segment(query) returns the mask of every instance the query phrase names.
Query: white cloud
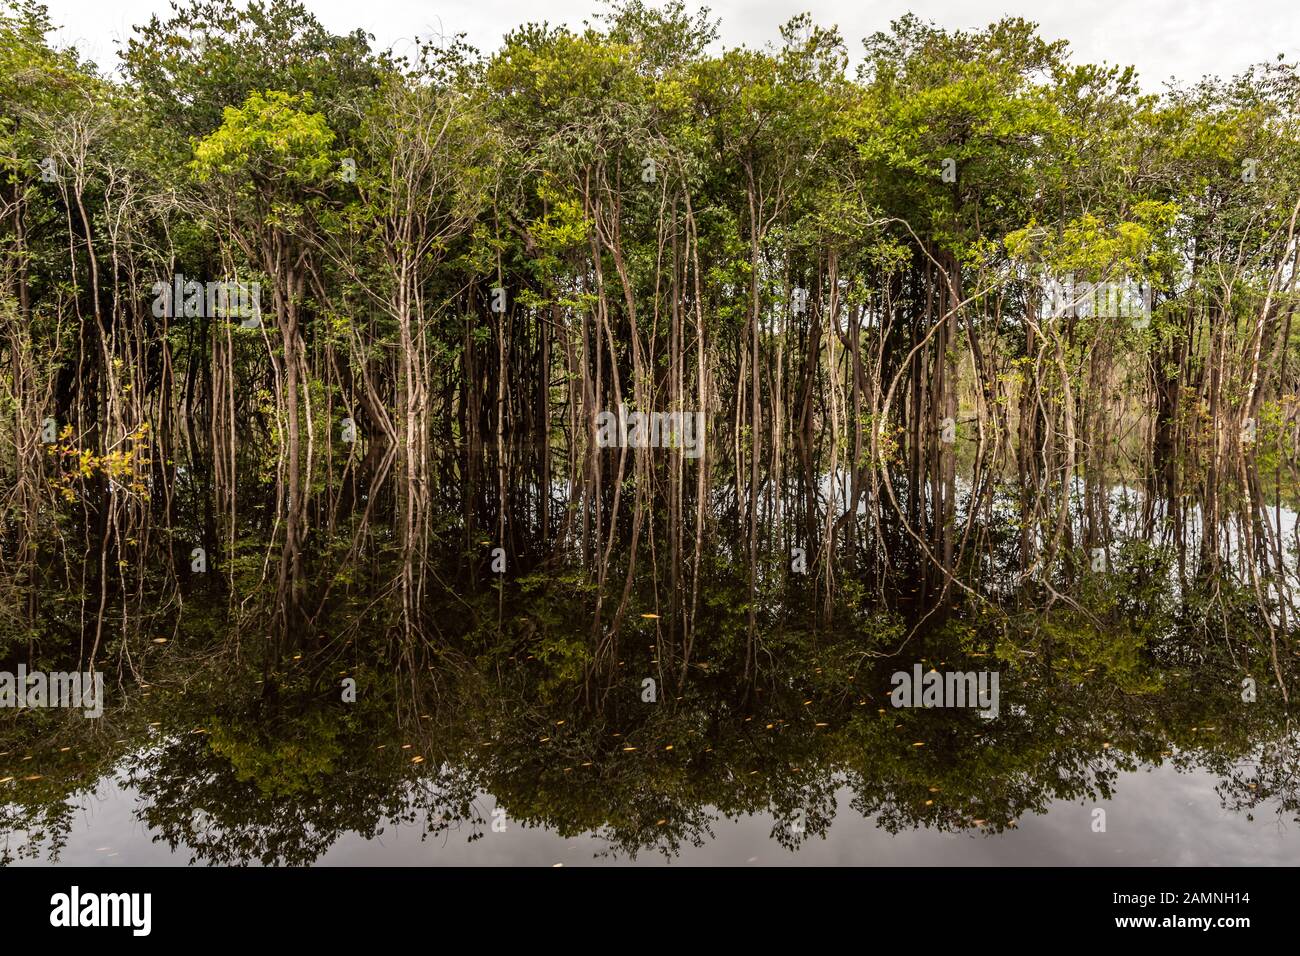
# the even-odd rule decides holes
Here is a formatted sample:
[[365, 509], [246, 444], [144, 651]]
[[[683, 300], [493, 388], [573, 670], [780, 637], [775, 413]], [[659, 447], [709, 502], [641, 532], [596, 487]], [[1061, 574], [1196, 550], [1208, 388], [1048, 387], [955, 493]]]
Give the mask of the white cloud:
[[[908, 11], [951, 28], [977, 28], [1008, 14], [1039, 22], [1044, 37], [1070, 40], [1075, 60], [1137, 65], [1145, 85], [1155, 90], [1167, 76], [1190, 82], [1209, 72], [1227, 76], [1281, 53], [1289, 59], [1300, 59], [1300, 18], [1294, 15], [1294, 0], [1254, 0], [1247, 6], [1219, 0], [1103, 0], [888, 0], [868, 4], [838, 0], [719, 0], [709, 6], [722, 21], [723, 42], [759, 46], [777, 39], [779, 24], [806, 9], [820, 25], [838, 24], [854, 55], [860, 50], [860, 40]], [[342, 32], [360, 27], [375, 35], [379, 45], [408, 45], [415, 36], [463, 33], [480, 49], [494, 50], [506, 31], [534, 19], [578, 26], [601, 8], [598, 0], [464, 0], [435, 4], [422, 0], [305, 0], [307, 6], [331, 29]], [[170, 9], [165, 0], [46, 0], [55, 21], [61, 25], [58, 42], [75, 45], [106, 69], [115, 65], [117, 43], [129, 37], [131, 26]]]

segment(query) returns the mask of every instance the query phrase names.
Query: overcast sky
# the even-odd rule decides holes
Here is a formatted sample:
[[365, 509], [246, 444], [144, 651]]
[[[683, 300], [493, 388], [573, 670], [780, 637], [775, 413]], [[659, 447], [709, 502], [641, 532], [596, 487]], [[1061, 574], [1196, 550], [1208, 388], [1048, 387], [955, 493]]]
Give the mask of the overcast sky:
[[[761, 46], [778, 38], [777, 27], [794, 14], [809, 10], [820, 25], [838, 24], [856, 60], [861, 39], [908, 11], [946, 27], [967, 28], [982, 26], [1006, 14], [1038, 21], [1045, 37], [1069, 39], [1076, 60], [1137, 65], [1145, 87], [1156, 89], [1170, 76], [1187, 82], [1208, 73], [1229, 76], [1250, 64], [1285, 54], [1288, 60], [1300, 59], [1300, 21], [1296, 0], [970, 0], [719, 0], [707, 5], [722, 22], [722, 41], [729, 45]], [[530, 20], [578, 26], [601, 5], [598, 0], [307, 0], [306, 5], [331, 29], [342, 32], [360, 27], [375, 35], [379, 46], [402, 46], [416, 36], [467, 34], [470, 43], [487, 52], [496, 48], [505, 31]], [[169, 10], [167, 0], [44, 0], [60, 29], [56, 42], [76, 46], [105, 68], [115, 67], [117, 44], [129, 36], [132, 25]]]

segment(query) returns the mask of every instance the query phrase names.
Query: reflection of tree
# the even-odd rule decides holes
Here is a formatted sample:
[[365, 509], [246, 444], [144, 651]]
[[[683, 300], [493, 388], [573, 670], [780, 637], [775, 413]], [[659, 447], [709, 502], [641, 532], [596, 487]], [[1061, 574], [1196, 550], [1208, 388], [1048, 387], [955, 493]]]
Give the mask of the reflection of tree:
[[[0, 806], [0, 833], [4, 833], [4, 842], [0, 849], [0, 866], [7, 866], [16, 860], [45, 858], [52, 862], [57, 862], [67, 842], [75, 810], [72, 802], [63, 800], [44, 802], [29, 795], [22, 803], [7, 803]], [[15, 845], [14, 841], [19, 831], [23, 831], [23, 839]], [[82, 790], [76, 794], [83, 797], [86, 791]]]
[[[527, 688], [465, 679], [411, 731], [392, 722], [398, 703], [379, 695], [353, 709], [305, 691], [234, 704], [166, 697], [164, 728], [149, 735], [146, 721], [136, 721], [134, 740], [145, 745], [127, 763], [127, 780], [139, 790], [140, 818], [168, 844], [205, 863], [311, 863], [347, 832], [371, 838], [391, 824], [419, 825], [425, 834], [483, 832], [473, 798], [491, 792], [514, 823], [548, 827], [563, 836], [594, 832], [615, 856], [653, 850], [669, 858], [711, 839], [716, 818], [771, 812], [773, 840], [790, 849], [827, 832], [840, 785], [853, 791], [851, 805], [891, 833], [917, 828], [998, 832], [1058, 801], [1105, 799], [1121, 771], [1168, 760], [1184, 770], [1199, 766], [1221, 775], [1225, 807], [1251, 813], [1266, 800], [1280, 801], [1279, 813], [1298, 811], [1296, 751], [1267, 692], [1253, 705], [1240, 701], [1236, 671], [1227, 654], [1204, 654], [1195, 675], [1148, 654], [1115, 671], [1095, 665], [1090, 640], [1042, 642], [1020, 663], [965, 657], [953, 645], [969, 635], [951, 629], [928, 639], [923, 657], [956, 669], [1002, 668], [1001, 715], [989, 722], [970, 710], [894, 709], [886, 698], [893, 661], [855, 673], [845, 662], [856, 657], [851, 647], [823, 647], [798, 666], [772, 668], [756, 693], [718, 674], [690, 684], [680, 699], [642, 705], [633, 681], [600, 716], [573, 709], [545, 716]], [[84, 777], [22, 785], [25, 802], [5, 807], [4, 829], [29, 829], [52, 858], [67, 837], [74, 797], [92, 785]], [[1187, 651], [1170, 639], [1161, 650], [1170, 661], [1184, 658]], [[1113, 661], [1113, 641], [1102, 655]]]
[[140, 790], [140, 817], [173, 849], [187, 847], [199, 862], [222, 864], [260, 863], [298, 865], [313, 862], [348, 831], [373, 839], [388, 825], [420, 824], [425, 835], [441, 832], [470, 816], [471, 792], [461, 771], [411, 764], [408, 752], [395, 745], [379, 749], [375, 742], [377, 727], [363, 725], [341, 707], [302, 699], [209, 720], [204, 733], [181, 733], [139, 753], [129, 768], [129, 781]]
[[[109, 733], [84, 733], [73, 755], [60, 755], [53, 730], [29, 722], [2, 739], [42, 780], [4, 784], [3, 829], [33, 834], [3, 857], [58, 853], [72, 826], [72, 807], [117, 763], [139, 793], [139, 817], [168, 845], [203, 863], [311, 863], [349, 832], [370, 838], [394, 824], [417, 825], [423, 833], [477, 841], [488, 825], [475, 798], [491, 793], [514, 825], [545, 827], [564, 837], [593, 833], [613, 858], [656, 853], [668, 859], [711, 840], [719, 819], [769, 813], [772, 841], [789, 850], [826, 835], [845, 788], [852, 808], [892, 834], [918, 828], [997, 833], [1059, 801], [1105, 800], [1123, 771], [1163, 763], [1217, 774], [1225, 807], [1250, 814], [1269, 801], [1279, 813], [1300, 814], [1295, 748], [1259, 641], [1260, 612], [1251, 595], [1220, 580], [1215, 594], [1169, 586], [1169, 554], [1135, 544], [1116, 553], [1109, 576], [1081, 580], [1068, 601], [1013, 582], [1014, 549], [999, 550], [991, 579], [1005, 584], [1004, 604], [954, 604], [926, 617], [921, 627], [897, 581], [898, 608], [854, 582], [866, 565], [847, 564], [828, 619], [818, 595], [775, 574], [756, 579], [758, 672], [746, 680], [749, 586], [735, 553], [720, 549], [700, 562], [708, 581], [696, 609], [691, 661], [665, 654], [662, 618], [630, 614], [623, 623], [613, 675], [590, 703], [585, 692], [593, 586], [582, 575], [553, 567], [525, 573], [502, 593], [474, 589], [472, 582], [429, 613], [443, 636], [439, 648], [392, 639], [387, 617], [341, 600], [321, 630], [345, 635], [260, 680], [260, 660], [236, 665], [220, 641], [210, 658], [157, 664], [149, 694], [129, 702]], [[918, 662], [943, 670], [997, 670], [1001, 679], [1000, 715], [987, 721], [974, 710], [893, 708], [888, 699], [891, 672]], [[343, 704], [335, 691], [341, 655], [372, 663], [342, 671], [358, 679], [358, 703]], [[654, 607], [652, 574], [634, 574], [629, 607]], [[1240, 682], [1247, 673], [1258, 678], [1258, 701], [1243, 702]], [[653, 674], [660, 692], [654, 703], [641, 700], [642, 680]], [[610, 573], [619, 601], [628, 567]], [[12, 757], [0, 759], [0, 778], [16, 773]]]
[[0, 866], [22, 859], [40, 859], [58, 862], [71, 834], [79, 806], [93, 799], [101, 782], [115, 778], [117, 766], [130, 747], [129, 740], [144, 728], [143, 722], [109, 713], [98, 726], [76, 714], [48, 712], [23, 712], [8, 725], [0, 719], [0, 782], [0, 811]]
[[1275, 812], [1278, 819], [1290, 814], [1295, 822], [1300, 823], [1300, 752], [1295, 731], [1288, 722], [1285, 735], [1262, 741], [1255, 752], [1247, 757], [1245, 765], [1233, 765], [1224, 757], [1217, 755], [1207, 759], [1207, 767], [1224, 776], [1217, 789], [1226, 810], [1245, 813], [1252, 820], [1259, 808], [1270, 802], [1275, 805]]

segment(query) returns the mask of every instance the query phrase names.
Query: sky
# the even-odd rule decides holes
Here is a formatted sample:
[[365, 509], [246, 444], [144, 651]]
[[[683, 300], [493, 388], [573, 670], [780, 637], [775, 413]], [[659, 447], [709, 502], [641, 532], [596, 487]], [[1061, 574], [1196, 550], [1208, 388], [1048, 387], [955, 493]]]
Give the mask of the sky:
[[[1209, 73], [1228, 77], [1253, 64], [1284, 54], [1288, 60], [1300, 60], [1300, 19], [1293, 0], [945, 0], [717, 0], [707, 5], [721, 25], [721, 41], [727, 45], [761, 46], [779, 40], [778, 26], [799, 12], [809, 11], [817, 24], [838, 26], [856, 60], [863, 39], [908, 11], [948, 28], [978, 28], [1008, 14], [1039, 22], [1044, 37], [1069, 40], [1075, 61], [1136, 65], [1145, 88], [1157, 91], [1168, 78], [1190, 83]], [[541, 21], [578, 27], [598, 10], [602, 0], [304, 0], [324, 25], [339, 33], [360, 27], [373, 34], [379, 47], [408, 48], [414, 38], [465, 33], [469, 42], [485, 52], [495, 49], [506, 32], [524, 22]], [[61, 26], [54, 39], [60, 45], [74, 45], [106, 70], [115, 68], [118, 45], [131, 35], [131, 26], [170, 9], [167, 0], [45, 0], [54, 21]]]

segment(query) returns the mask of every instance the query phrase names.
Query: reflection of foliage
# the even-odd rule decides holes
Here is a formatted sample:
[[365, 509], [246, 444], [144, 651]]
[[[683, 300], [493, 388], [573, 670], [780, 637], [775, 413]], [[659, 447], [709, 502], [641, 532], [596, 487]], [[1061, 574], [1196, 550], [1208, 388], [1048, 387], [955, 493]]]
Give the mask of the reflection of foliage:
[[1226, 810], [1246, 813], [1248, 819], [1254, 819], [1254, 813], [1268, 801], [1275, 803], [1277, 816], [1291, 815], [1300, 821], [1300, 751], [1293, 733], [1289, 733], [1264, 742], [1245, 765], [1234, 765], [1234, 761], [1215, 755], [1207, 755], [1207, 766], [1225, 777], [1217, 788]]
[[[490, 653], [477, 672], [462, 667], [399, 691], [377, 671], [350, 669], [362, 691], [354, 706], [312, 689], [324, 679], [300, 662], [269, 691], [239, 702], [217, 695], [231, 662], [217, 657], [209, 677], [186, 674], [187, 694], [170, 693], [161, 674], [126, 732], [136, 749], [126, 762], [127, 780], [139, 790], [141, 819], [168, 844], [205, 863], [307, 863], [318, 859], [346, 832], [372, 838], [391, 825], [418, 825], [424, 833], [481, 838], [486, 822], [475, 808], [476, 795], [490, 792], [515, 824], [552, 828], [563, 837], [593, 832], [615, 857], [653, 851], [667, 858], [711, 840], [716, 820], [769, 812], [774, 842], [790, 850], [827, 833], [844, 787], [854, 808], [891, 834], [917, 828], [997, 834], [1056, 802], [1107, 798], [1122, 771], [1169, 762], [1182, 771], [1202, 767], [1220, 775], [1224, 805], [1248, 813], [1273, 800], [1279, 812], [1300, 816], [1294, 746], [1287, 747], [1276, 690], [1261, 678], [1259, 702], [1242, 705], [1238, 665], [1229, 649], [1201, 647], [1195, 672], [1184, 664], [1195, 638], [1171, 628], [1145, 645], [1124, 630], [1124, 653], [1088, 632], [1077, 611], [1064, 607], [1007, 635], [977, 618], [952, 617], [914, 637], [901, 658], [864, 660], [855, 642], [788, 631], [770, 643], [781, 652], [749, 688], [716, 664], [653, 706], [640, 702], [638, 674], [649, 672], [651, 650], [626, 652], [627, 677], [600, 713], [565, 704], [551, 664], [526, 658], [540, 639], [540, 596], [533, 592], [516, 634], [499, 639], [522, 663], [500, 681]], [[49, 773], [57, 754], [41, 754], [43, 781], [6, 783], [5, 829], [33, 831], [21, 854], [56, 853], [68, 831], [75, 799], [115, 760], [110, 750], [86, 772], [66, 776]], [[1002, 696], [997, 720], [984, 720], [974, 710], [896, 709], [888, 702], [890, 672], [915, 661], [952, 670], [999, 670]], [[82, 743], [90, 754], [106, 745], [102, 735]], [[566, 611], [553, 607], [550, 628], [565, 621]]]
[[[96, 722], [84, 719], [78, 711], [0, 711], [0, 820], [0, 866], [18, 859], [43, 857], [56, 863], [72, 830], [80, 803], [90, 798], [103, 778], [115, 778], [117, 765], [128, 748], [127, 741], [146, 732], [138, 717], [122, 719], [110, 710]], [[23, 838], [15, 844], [14, 839], [21, 833]]]
[[453, 770], [427, 772], [427, 764], [413, 764], [400, 747], [376, 747], [371, 722], [383, 720], [372, 707], [354, 715], [336, 704], [325, 706], [310, 696], [300, 696], [278, 703], [251, 702], [248, 710], [208, 718], [206, 727], [168, 737], [162, 744], [140, 752], [129, 766], [129, 777], [144, 801], [140, 816], [172, 847], [187, 846], [197, 859], [212, 863], [306, 864], [318, 858], [345, 832], [353, 831], [371, 839], [386, 826], [422, 821], [426, 833], [435, 833], [470, 815], [471, 792], [465, 789], [462, 775]]
[[[286, 722], [287, 726], [268, 728], [259, 725], [235, 726], [216, 720], [210, 732], [210, 746], [213, 753], [229, 760], [238, 782], [253, 782], [261, 794], [268, 797], [291, 797], [308, 789], [316, 778], [329, 776], [343, 751], [337, 740], [337, 728], [327, 722], [323, 714], [312, 712]], [[253, 739], [243, 738], [240, 731], [252, 731]]]

